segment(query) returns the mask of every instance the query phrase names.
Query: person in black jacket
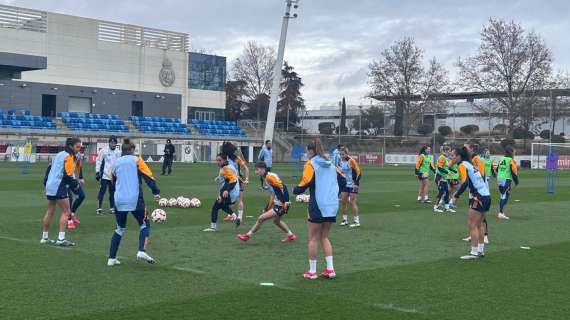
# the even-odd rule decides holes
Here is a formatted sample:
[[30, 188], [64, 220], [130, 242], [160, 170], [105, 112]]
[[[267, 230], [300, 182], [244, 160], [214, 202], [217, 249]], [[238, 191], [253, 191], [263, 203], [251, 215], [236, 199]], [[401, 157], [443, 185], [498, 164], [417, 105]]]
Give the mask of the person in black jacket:
[[164, 150], [164, 158], [162, 170], [162, 175], [165, 175], [168, 167], [168, 175], [170, 175], [172, 171], [172, 164], [175, 153], [175, 148], [170, 139], [166, 139], [166, 144]]

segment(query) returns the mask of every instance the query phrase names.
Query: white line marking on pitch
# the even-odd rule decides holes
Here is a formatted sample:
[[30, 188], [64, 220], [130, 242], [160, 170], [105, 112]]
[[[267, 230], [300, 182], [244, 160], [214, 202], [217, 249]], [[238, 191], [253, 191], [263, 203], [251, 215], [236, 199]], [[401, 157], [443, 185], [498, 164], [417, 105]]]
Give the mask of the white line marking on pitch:
[[395, 306], [392, 304], [374, 304], [374, 306], [384, 309], [391, 310], [393, 310], [406, 313], [418, 313], [419, 311], [415, 309], [404, 308]]
[[181, 271], [194, 273], [203, 274], [206, 272], [204, 271], [190, 268], [174, 266], [173, 269], [175, 269]]

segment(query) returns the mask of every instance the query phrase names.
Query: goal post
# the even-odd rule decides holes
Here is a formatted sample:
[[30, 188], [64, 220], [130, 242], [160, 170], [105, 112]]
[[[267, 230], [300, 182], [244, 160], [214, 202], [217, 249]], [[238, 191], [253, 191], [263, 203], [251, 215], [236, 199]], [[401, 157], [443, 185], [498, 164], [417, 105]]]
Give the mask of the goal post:
[[547, 169], [548, 158], [549, 154], [557, 156], [556, 169], [570, 169], [570, 143], [531, 143], [531, 169]]
[[556, 190], [557, 180], [557, 171], [561, 169], [570, 169], [570, 143], [532, 143], [531, 148], [531, 169], [545, 169], [546, 175], [546, 192], [550, 194], [554, 194]]

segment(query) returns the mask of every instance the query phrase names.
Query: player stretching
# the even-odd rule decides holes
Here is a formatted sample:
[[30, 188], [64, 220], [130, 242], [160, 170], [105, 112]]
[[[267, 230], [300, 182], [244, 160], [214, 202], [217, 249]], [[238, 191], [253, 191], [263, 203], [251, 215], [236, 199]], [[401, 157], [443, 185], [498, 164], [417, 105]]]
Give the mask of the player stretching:
[[453, 160], [459, 164], [458, 169], [461, 185], [460, 189], [455, 193], [454, 198], [458, 199], [464, 191], [468, 188], [470, 189], [469, 194], [468, 222], [471, 240], [471, 250], [469, 254], [461, 257], [461, 259], [466, 260], [475, 259], [484, 257], [484, 246], [485, 226], [483, 222], [486, 214], [490, 210], [491, 199], [488, 185], [480, 172], [471, 162], [471, 158], [470, 153], [466, 147], [454, 149], [453, 156]]
[[[76, 215], [77, 211], [85, 198], [85, 194], [83, 188], [84, 183], [83, 172], [82, 167], [84, 154], [81, 151], [75, 154], [75, 166], [74, 177], [75, 179], [77, 174], [79, 184], [76, 190], [69, 190], [69, 201], [71, 208], [71, 212], [70, 216], [68, 220], [67, 229], [75, 229], [80, 222]], [[77, 197], [74, 201], [73, 196], [74, 192], [77, 196]]]
[[122, 146], [122, 156], [114, 162], [112, 170], [113, 183], [115, 184], [116, 190], [114, 194], [115, 204], [117, 211], [115, 215], [117, 226], [113, 234], [111, 241], [107, 266], [113, 266], [121, 263], [117, 259], [117, 252], [126, 227], [128, 212], [132, 213], [139, 225], [139, 239], [138, 250], [136, 258], [150, 263], [155, 263], [154, 259], [146, 253], [146, 249], [150, 232], [150, 223], [147, 218], [141, 182], [144, 181], [151, 190], [155, 200], [160, 199], [160, 191], [157, 187], [152, 172], [146, 164], [141, 158], [134, 155], [135, 146], [126, 139]]
[[309, 233], [308, 248], [309, 270], [303, 274], [303, 278], [313, 280], [318, 278], [317, 271], [317, 257], [319, 242], [324, 252], [326, 264], [326, 268], [321, 274], [322, 277], [329, 278], [335, 278], [336, 274], [333, 265], [333, 247], [328, 237], [331, 227], [335, 223], [339, 205], [338, 196], [339, 191], [338, 178], [338, 174], [336, 168], [324, 153], [320, 140], [317, 139], [307, 145], [306, 152], [309, 159], [304, 166], [302, 179], [299, 184], [294, 190], [294, 194], [301, 194], [308, 188], [310, 191], [310, 200], [308, 206], [308, 228]]
[[455, 213], [456, 211], [450, 207], [450, 200], [449, 185], [448, 181], [450, 176], [453, 172], [450, 166], [450, 158], [449, 160], [451, 148], [446, 145], [441, 147], [441, 153], [437, 161], [435, 182], [438, 187], [438, 193], [435, 204], [433, 209], [435, 213], [441, 213], [446, 212]]
[[500, 160], [497, 169], [497, 182], [499, 186], [499, 190], [501, 194], [499, 205], [500, 205], [499, 213], [497, 215], [497, 219], [507, 220], [511, 219], [504, 213], [504, 208], [507, 203], [509, 199], [512, 187], [512, 182], [514, 182], [517, 187], [519, 182], [518, 175], [518, 169], [515, 160], [514, 161], [515, 152], [513, 148], [509, 146], [505, 149], [505, 154]]
[[112, 176], [111, 169], [114, 162], [121, 156], [121, 152], [117, 147], [117, 136], [110, 136], [108, 147], [103, 148], [98, 154], [96, 160], [96, 180], [100, 182], [100, 187], [97, 199], [98, 199], [98, 206], [96, 211], [97, 215], [100, 215], [102, 211], [102, 202], [107, 188], [109, 188], [109, 198], [110, 206], [109, 213], [114, 213], [114, 187], [112, 183]]
[[225, 220], [231, 220], [237, 218], [237, 217], [233, 211], [232, 206], [238, 200], [240, 188], [239, 189], [237, 170], [228, 161], [224, 154], [220, 153], [216, 158], [217, 165], [221, 168], [219, 174], [214, 180], [219, 183], [220, 187], [219, 193], [212, 207], [211, 214], [211, 222], [210, 227], [202, 230], [206, 232], [213, 232], [217, 231], [217, 226], [218, 212], [220, 209], [227, 213], [230, 218]]
[[[343, 220], [341, 226], [348, 226], [352, 228], [356, 227], [360, 227], [359, 210], [357, 202], [357, 195], [358, 195], [361, 173], [360, 167], [356, 161], [348, 155], [348, 149], [345, 147], [341, 147], [339, 155], [340, 158], [339, 167], [346, 180], [346, 184], [341, 188], [341, 208], [343, 216]], [[352, 208], [354, 223], [349, 225], [347, 213], [349, 202]]]
[[297, 237], [292, 232], [287, 224], [282, 220], [282, 216], [286, 214], [290, 206], [288, 188], [275, 173], [268, 172], [266, 164], [263, 162], [257, 162], [255, 165], [255, 174], [265, 180], [264, 183], [268, 186], [271, 193], [268, 204], [263, 213], [259, 216], [257, 221], [253, 227], [246, 233], [238, 235], [238, 238], [243, 241], [248, 241], [252, 235], [260, 229], [264, 221], [271, 219], [273, 219], [274, 224], [286, 233], [286, 235], [282, 240], [282, 242], [294, 241]]
[[74, 178], [75, 164], [75, 154], [79, 152], [81, 148], [81, 141], [77, 138], [67, 138], [65, 145], [65, 150], [57, 154], [48, 168], [44, 179], [45, 191], [48, 202], [48, 206], [43, 221], [43, 234], [40, 243], [52, 243], [48, 236], [49, 228], [55, 212], [56, 206], [60, 206], [61, 214], [59, 224], [59, 234], [55, 245], [62, 246], [68, 247], [76, 244], [65, 239], [65, 230], [68, 219], [71, 213], [68, 197], [69, 192], [68, 188], [76, 190], [80, 183]]
[[432, 162], [430, 154], [431, 148], [428, 146], [423, 146], [420, 150], [416, 163], [415, 170], [415, 174], [419, 181], [418, 203], [432, 203], [429, 199], [429, 171], [432, 170]]

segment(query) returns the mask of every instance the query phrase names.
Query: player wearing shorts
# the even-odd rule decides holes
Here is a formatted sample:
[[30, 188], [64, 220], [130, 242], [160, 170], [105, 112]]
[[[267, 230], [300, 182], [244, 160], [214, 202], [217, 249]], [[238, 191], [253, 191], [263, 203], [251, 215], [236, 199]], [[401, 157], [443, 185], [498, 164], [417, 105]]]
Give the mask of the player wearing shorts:
[[448, 180], [452, 170], [449, 164], [450, 162], [450, 153], [451, 149], [448, 145], [441, 146], [441, 153], [437, 160], [435, 178], [435, 182], [438, 187], [438, 193], [435, 204], [433, 209], [434, 213], [442, 213], [444, 212], [455, 213], [456, 211], [450, 207], [450, 197]]
[[[80, 183], [74, 178], [75, 164], [75, 154], [79, 152], [81, 148], [81, 141], [77, 138], [67, 138], [65, 145], [65, 150], [57, 154], [48, 168], [44, 179], [45, 191], [48, 203], [47, 209], [43, 219], [43, 231], [40, 243], [54, 243], [59, 246], [66, 246], [64, 247], [74, 246], [75, 244], [65, 238], [65, 229], [71, 212], [68, 198], [69, 188], [76, 190]], [[56, 241], [50, 240], [48, 236], [49, 228], [55, 212], [56, 206], [60, 206], [61, 214], [59, 222], [59, 233]]]
[[428, 146], [423, 146], [420, 150], [416, 163], [415, 170], [415, 174], [419, 181], [418, 203], [432, 203], [429, 199], [429, 171], [432, 170], [433, 166], [430, 154], [431, 148]]
[[465, 190], [469, 187], [469, 198], [468, 223], [471, 240], [471, 249], [468, 255], [462, 256], [461, 259], [466, 260], [481, 258], [485, 256], [484, 247], [485, 226], [483, 222], [491, 204], [491, 199], [488, 185], [478, 168], [472, 164], [470, 152], [466, 147], [454, 149], [453, 156], [453, 160], [458, 163], [458, 171], [460, 178], [461, 186], [458, 191], [454, 194], [454, 198], [458, 199]]
[[[78, 177], [79, 184], [76, 190], [73, 191], [69, 188], [69, 201], [71, 209], [71, 213], [67, 225], [67, 229], [75, 229], [80, 222], [76, 215], [77, 211], [85, 198], [85, 194], [83, 188], [84, 183], [83, 172], [82, 167], [84, 154], [80, 150], [75, 156], [75, 165], [74, 178]], [[77, 195], [77, 199], [73, 199], [73, 194]]]
[[247, 163], [244, 159], [244, 157], [239, 148], [235, 151], [235, 160], [236, 158], [235, 164], [237, 168], [238, 174], [239, 183], [240, 191], [238, 201], [238, 214], [236, 224], [240, 224], [243, 220], [244, 205], [243, 198], [244, 192], [246, 187], [249, 183], [249, 169]]
[[[471, 162], [479, 172], [482, 176], [484, 180], [487, 184], [488, 189], [489, 187], [489, 180], [487, 176], [487, 169], [483, 160], [479, 154], [479, 145], [475, 143], [467, 143], [463, 145], [468, 151], [471, 157]], [[484, 240], [485, 244], [489, 244], [488, 228], [488, 224], [485, 216], [483, 223], [485, 230]], [[470, 236], [467, 237], [462, 240], [468, 242], [471, 240]]]
[[518, 186], [519, 181], [518, 174], [518, 169], [516, 163], [514, 159], [515, 153], [514, 149], [511, 147], [506, 147], [505, 154], [500, 160], [497, 167], [497, 181], [499, 189], [501, 195], [499, 205], [499, 211], [496, 218], [503, 220], [509, 220], [510, 218], [504, 213], [504, 209], [509, 199], [512, 188], [512, 184], [514, 181], [515, 186]]
[[308, 206], [308, 228], [309, 233], [308, 248], [309, 270], [303, 274], [304, 278], [313, 280], [318, 278], [317, 271], [317, 257], [319, 242], [324, 252], [326, 264], [326, 268], [321, 274], [322, 277], [335, 279], [336, 275], [333, 264], [333, 247], [328, 237], [331, 227], [335, 223], [339, 205], [338, 196], [339, 191], [338, 178], [338, 173], [336, 167], [327, 157], [324, 152], [320, 140], [316, 139], [307, 145], [306, 154], [309, 159], [304, 166], [302, 179], [294, 189], [294, 194], [301, 194], [308, 188], [310, 192], [310, 198]]
[[[356, 160], [348, 155], [348, 149], [345, 147], [341, 147], [339, 155], [340, 157], [339, 167], [346, 180], [346, 184], [342, 187], [340, 187], [341, 195], [340, 200], [343, 219], [341, 226], [348, 226], [352, 228], [356, 227], [360, 227], [359, 210], [357, 199], [361, 176], [361, 170]], [[354, 223], [349, 225], [347, 213], [349, 202], [352, 208]]]
[[[449, 192], [450, 195], [453, 195], [458, 190], [460, 186], [459, 179], [459, 175], [457, 171], [458, 169], [458, 164], [454, 162], [450, 155], [450, 163], [449, 161], [450, 172], [448, 176]], [[456, 205], [455, 200], [454, 198], [450, 196], [450, 209], [456, 210]]]
[[216, 158], [217, 165], [220, 169], [219, 174], [214, 180], [219, 183], [219, 192], [211, 210], [211, 222], [210, 226], [202, 231], [213, 232], [217, 231], [217, 225], [218, 213], [220, 209], [227, 213], [227, 218], [230, 217], [230, 219], [224, 219], [230, 222], [232, 217], [237, 217], [233, 211], [232, 207], [238, 200], [240, 188], [239, 187], [237, 169], [228, 160], [223, 153], [219, 153]]
[[139, 232], [138, 251], [136, 257], [137, 260], [142, 260], [152, 264], [156, 261], [146, 252], [148, 241], [150, 234], [150, 222], [147, 216], [142, 187], [143, 180], [151, 190], [155, 200], [160, 199], [160, 191], [157, 186], [151, 170], [141, 158], [134, 155], [135, 145], [126, 139], [122, 146], [122, 156], [115, 161], [111, 173], [116, 192], [114, 193], [115, 205], [116, 210], [115, 215], [117, 225], [111, 240], [107, 265], [112, 266], [119, 265], [120, 261], [117, 258], [117, 253], [126, 227], [127, 219], [129, 212], [133, 215], [139, 226]]
[[264, 178], [264, 183], [268, 186], [271, 193], [267, 206], [254, 225], [247, 233], [239, 234], [237, 238], [243, 241], [248, 241], [255, 232], [256, 234], [265, 220], [273, 219], [274, 224], [287, 234], [282, 240], [282, 242], [294, 241], [296, 238], [295, 234], [291, 231], [289, 227], [281, 218], [288, 212], [290, 206], [289, 195], [287, 187], [275, 173], [268, 172], [266, 164], [263, 162], [257, 162], [255, 165], [255, 174], [260, 177]]

